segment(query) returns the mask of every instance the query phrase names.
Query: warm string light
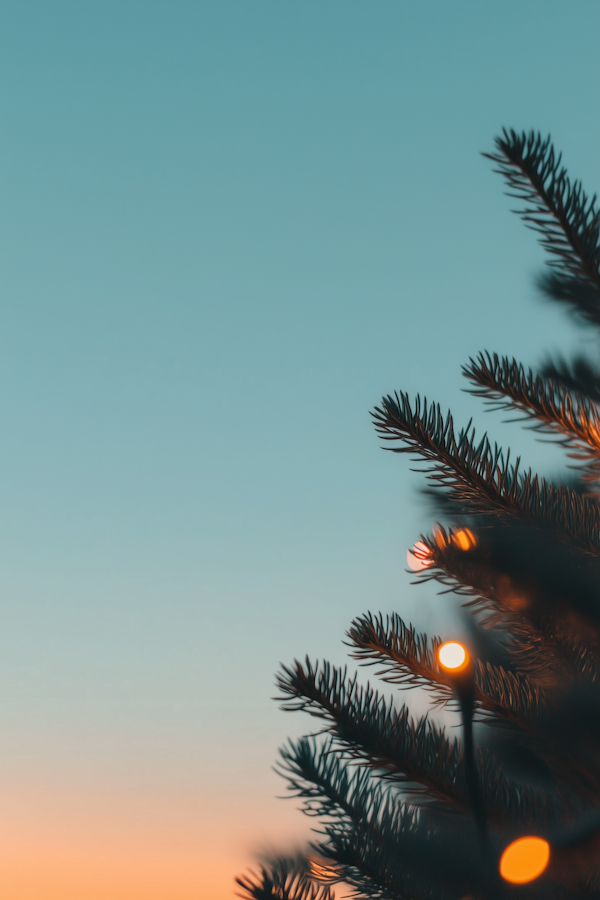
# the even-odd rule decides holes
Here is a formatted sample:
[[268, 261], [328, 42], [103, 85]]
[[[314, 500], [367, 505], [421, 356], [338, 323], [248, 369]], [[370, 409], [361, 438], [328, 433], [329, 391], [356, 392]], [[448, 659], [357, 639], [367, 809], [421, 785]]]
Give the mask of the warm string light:
[[[458, 641], [446, 641], [437, 649], [437, 660], [441, 669], [447, 673], [449, 684], [452, 688], [460, 707], [463, 731], [463, 751], [465, 780], [472, 810], [482, 846], [486, 851], [489, 847], [489, 837], [484, 804], [482, 800], [477, 769], [473, 739], [473, 720], [475, 701], [475, 670], [469, 654], [464, 646]], [[441, 526], [436, 526], [433, 533], [435, 543], [442, 552], [451, 546], [463, 552], [467, 551], [476, 545], [475, 537], [469, 529], [464, 529], [448, 534]], [[420, 546], [415, 545], [413, 556], [420, 565], [433, 563], [434, 546], [420, 542]], [[417, 566], [411, 565], [414, 571]], [[409, 554], [409, 566], [411, 561]]]
[[452, 540], [461, 550], [466, 551], [470, 549], [476, 545], [476, 540], [470, 529], [466, 528], [458, 531], [452, 536]]
[[504, 851], [501, 858], [499, 867], [502, 878], [511, 883], [518, 884], [523, 884], [534, 880], [541, 875], [546, 868], [550, 858], [550, 847], [547, 841], [539, 837], [527, 836], [513, 841]]
[[447, 674], [448, 681], [458, 701], [462, 718], [464, 775], [473, 814], [483, 849], [487, 851], [489, 844], [489, 837], [486, 818], [485, 806], [482, 800], [477, 769], [473, 739], [473, 721], [475, 702], [475, 670], [469, 654], [464, 646], [457, 641], [446, 641], [437, 649], [437, 659], [440, 666]]
[[442, 668], [450, 672], [457, 672], [465, 668], [469, 661], [469, 656], [463, 645], [455, 641], [448, 641], [441, 645], [438, 651], [438, 660]]

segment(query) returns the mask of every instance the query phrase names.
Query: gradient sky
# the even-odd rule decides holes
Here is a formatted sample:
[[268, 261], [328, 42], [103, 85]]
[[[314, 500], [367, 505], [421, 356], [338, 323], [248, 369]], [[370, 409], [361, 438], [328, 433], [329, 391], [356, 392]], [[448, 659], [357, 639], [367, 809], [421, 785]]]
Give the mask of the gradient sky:
[[343, 633], [354, 614], [397, 610], [435, 633], [452, 634], [451, 603], [428, 588], [410, 588], [405, 549], [430, 524], [407, 460], [380, 451], [367, 414], [385, 391], [422, 391], [511, 444], [545, 472], [555, 471], [560, 458], [461, 393], [460, 363], [484, 347], [536, 364], [546, 349], [566, 349], [587, 336], [537, 299], [531, 282], [543, 256], [532, 237], [512, 214], [500, 180], [481, 156], [503, 125], [551, 132], [571, 171], [593, 193], [600, 185], [598, 112], [600, 7], [597, 0], [358, 2], [354, 0], [167, 0], [3, 0], [0, 4], [0, 279], [0, 896], [5, 900], [219, 900], [232, 896], [232, 877], [264, 849], [293, 847], [309, 833], [306, 819], [275, 796], [283, 788], [270, 768], [278, 745], [310, 723], [279, 711], [271, 699], [277, 663], [307, 653], [343, 661]]

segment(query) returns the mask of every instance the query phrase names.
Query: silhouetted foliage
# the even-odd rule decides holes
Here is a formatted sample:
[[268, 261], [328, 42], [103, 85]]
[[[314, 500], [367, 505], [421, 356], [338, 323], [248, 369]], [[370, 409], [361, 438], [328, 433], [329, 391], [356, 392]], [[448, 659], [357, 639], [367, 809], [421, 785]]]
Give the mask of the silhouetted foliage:
[[[470, 617], [469, 674], [461, 681], [437, 659], [442, 637], [420, 634], [397, 614], [368, 613], [353, 620], [346, 637], [352, 656], [361, 665], [376, 666], [376, 677], [396, 690], [417, 686], [429, 692], [434, 707], [447, 706], [462, 714], [463, 730], [451, 738], [429, 715], [414, 719], [407, 706], [358, 681], [357, 674], [308, 659], [282, 667], [276, 682], [284, 710], [308, 712], [319, 724], [319, 734], [291, 742], [281, 750], [279, 770], [307, 815], [318, 821], [312, 848], [321, 863], [274, 861], [256, 880], [238, 880], [248, 897], [296, 900], [325, 900], [335, 881], [351, 886], [357, 896], [394, 900], [485, 900], [519, 895], [524, 900], [600, 897], [600, 478], [600, 368], [585, 358], [546, 360], [537, 373], [510, 358], [484, 351], [463, 368], [472, 392], [493, 408], [512, 410], [527, 426], [563, 444], [576, 472], [554, 484], [523, 467], [484, 435], [478, 439], [470, 422], [457, 432], [451, 415], [434, 403], [399, 392], [384, 397], [373, 413], [375, 428], [393, 453], [407, 453], [425, 465], [427, 498], [449, 523], [421, 536], [414, 549], [416, 581], [437, 581], [443, 589], [463, 596]], [[505, 130], [489, 157], [505, 179], [509, 194], [524, 204], [515, 212], [535, 231], [550, 256], [550, 271], [537, 281], [544, 293], [593, 325], [600, 326], [600, 212], [578, 182], [571, 182], [548, 137]], [[512, 841], [526, 834], [542, 836], [551, 847], [550, 865], [539, 877], [515, 888], [502, 881], [499, 871], [500, 856]], [[474, 748], [471, 722], [478, 723]]]
[[262, 864], [259, 873], [251, 872], [235, 879], [237, 884], [242, 890], [237, 895], [243, 898], [255, 900], [331, 900], [332, 894], [328, 884], [320, 884], [311, 879], [308, 861], [303, 859], [281, 858], [267, 868]]

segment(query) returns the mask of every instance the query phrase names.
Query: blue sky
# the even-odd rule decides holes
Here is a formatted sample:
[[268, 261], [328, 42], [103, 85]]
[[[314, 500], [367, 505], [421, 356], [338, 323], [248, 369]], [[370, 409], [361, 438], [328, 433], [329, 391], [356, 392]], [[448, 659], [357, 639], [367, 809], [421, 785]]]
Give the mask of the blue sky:
[[[343, 630], [360, 611], [397, 610], [432, 630], [452, 627], [448, 606], [427, 588], [411, 589], [404, 568], [406, 547], [430, 524], [407, 460], [380, 451], [367, 414], [383, 393], [397, 388], [427, 394], [521, 451], [545, 472], [555, 471], [560, 456], [482, 409], [461, 390], [460, 365], [481, 348], [511, 354], [534, 366], [546, 350], [586, 345], [586, 334], [537, 299], [532, 281], [543, 257], [532, 236], [511, 213], [500, 179], [481, 156], [503, 125], [551, 132], [570, 170], [592, 194], [598, 186], [598, 4], [592, 0], [476, 2], [299, 1], [0, 2], [0, 199], [0, 610], [0, 793], [32, 786], [31, 820], [45, 822], [37, 797], [53, 824], [71, 816], [71, 829], [91, 830], [98, 796], [113, 796], [115, 822], [123, 817], [118, 798], [132, 792], [187, 828], [191, 892], [214, 854], [223, 862], [210, 896], [229, 896], [231, 875], [249, 861], [253, 847], [307, 830], [290, 807], [273, 799], [280, 787], [269, 769], [279, 743], [308, 724], [281, 714], [271, 700], [276, 664], [307, 652], [341, 661]], [[88, 797], [85, 808], [61, 806], [48, 786], [61, 797]], [[77, 900], [94, 896], [81, 882]]]

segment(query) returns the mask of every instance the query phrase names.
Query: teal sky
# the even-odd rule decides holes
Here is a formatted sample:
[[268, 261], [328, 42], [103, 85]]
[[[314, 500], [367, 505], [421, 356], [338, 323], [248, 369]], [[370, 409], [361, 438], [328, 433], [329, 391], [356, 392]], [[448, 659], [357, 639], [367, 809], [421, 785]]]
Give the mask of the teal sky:
[[[500, 180], [482, 156], [502, 126], [550, 131], [571, 173], [592, 193], [600, 187], [598, 110], [600, 5], [592, 0], [505, 0], [501, 3], [381, 0], [258, 0], [241, 2], [3, 0], [0, 4], [0, 611], [0, 819], [3, 790], [30, 790], [33, 819], [38, 795], [87, 796], [77, 821], [85, 832], [100, 795], [151, 797], [169, 821], [186, 820], [191, 865], [223, 852], [222, 888], [211, 881], [211, 899], [229, 896], [231, 876], [249, 862], [252, 850], [307, 830], [291, 807], [272, 798], [281, 789], [270, 769], [278, 743], [309, 724], [279, 712], [270, 698], [277, 664], [306, 653], [343, 660], [342, 633], [356, 613], [397, 610], [432, 630], [451, 627], [447, 606], [429, 588], [411, 588], [404, 570], [406, 549], [430, 523], [407, 460], [380, 451], [367, 412], [389, 390], [421, 391], [525, 453], [527, 461], [552, 474], [560, 458], [462, 393], [461, 363], [484, 347], [535, 365], [546, 350], [586, 344], [586, 333], [537, 300], [532, 281], [543, 257], [533, 237], [512, 214]], [[44, 809], [60, 828], [62, 803], [46, 799]]]

